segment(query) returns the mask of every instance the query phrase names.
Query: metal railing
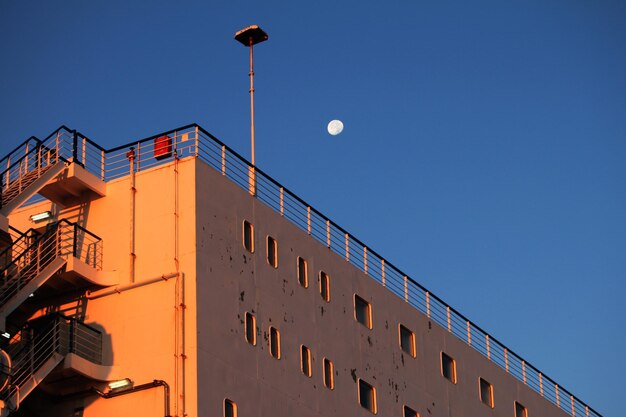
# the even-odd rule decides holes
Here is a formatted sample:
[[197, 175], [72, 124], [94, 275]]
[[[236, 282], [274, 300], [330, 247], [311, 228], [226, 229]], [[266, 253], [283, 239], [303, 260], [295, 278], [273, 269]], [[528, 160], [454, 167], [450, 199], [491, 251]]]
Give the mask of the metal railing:
[[1, 400], [6, 401], [14, 397], [31, 377], [38, 370], [56, 353], [64, 357], [69, 353], [73, 353], [95, 364], [102, 364], [102, 332], [75, 319], [58, 314], [54, 314], [33, 321], [13, 338], [15, 342], [6, 349], [12, 360], [10, 372], [10, 383], [0, 395]]
[[177, 129], [158, 134], [121, 146], [106, 150], [74, 131], [74, 159], [105, 181], [129, 175], [131, 169], [136, 172], [155, 167], [179, 158], [196, 156], [277, 212], [324, 245], [432, 320], [479, 352], [558, 407], [572, 416], [600, 417], [600, 414], [572, 394], [446, 303], [327, 217], [294, 194], [261, 170], [253, 166], [243, 157], [198, 125], [190, 124]]
[[5, 304], [58, 257], [73, 256], [79, 259], [88, 265], [98, 270], [102, 270], [102, 241], [99, 237], [76, 224], [66, 220], [62, 220], [49, 226], [45, 232], [38, 234], [31, 229], [19, 240], [0, 254], [0, 259], [7, 261], [0, 266], [0, 306]]

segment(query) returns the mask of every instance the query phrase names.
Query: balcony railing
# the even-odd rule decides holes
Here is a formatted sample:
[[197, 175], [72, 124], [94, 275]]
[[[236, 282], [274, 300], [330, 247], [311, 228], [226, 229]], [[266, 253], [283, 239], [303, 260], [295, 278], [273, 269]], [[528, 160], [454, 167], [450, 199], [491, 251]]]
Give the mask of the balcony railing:
[[[571, 416], [600, 417], [600, 414], [471, 321], [385, 259], [376, 252], [258, 168], [254, 167], [243, 157], [198, 125], [192, 124], [177, 129], [165, 132], [118, 147], [106, 150], [76, 131], [71, 130], [73, 147], [72, 158], [100, 178], [106, 181], [128, 175], [131, 169], [137, 172], [170, 162], [176, 158], [192, 156], [198, 157], [226, 177], [250, 193], [314, 238], [445, 329], [450, 332]], [[155, 147], [159, 148], [161, 156], [155, 156]], [[62, 126], [63, 135], [70, 131]]]
[[31, 377], [40, 368], [56, 353], [64, 357], [69, 353], [73, 353], [95, 364], [102, 364], [102, 333], [98, 330], [75, 319], [57, 314], [38, 319], [15, 335], [6, 350], [12, 360], [9, 372], [11, 384], [0, 393], [0, 398], [5, 401], [13, 397]]

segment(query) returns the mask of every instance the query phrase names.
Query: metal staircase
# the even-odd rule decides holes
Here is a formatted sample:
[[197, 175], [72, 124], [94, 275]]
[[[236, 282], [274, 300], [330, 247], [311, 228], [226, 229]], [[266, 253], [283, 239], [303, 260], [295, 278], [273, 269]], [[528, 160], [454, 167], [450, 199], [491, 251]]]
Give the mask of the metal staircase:
[[[106, 285], [102, 280], [102, 240], [77, 224], [62, 220], [48, 224], [44, 230], [31, 229], [23, 234], [9, 226], [8, 216], [23, 204], [45, 198], [62, 207], [77, 205], [104, 196], [104, 156], [87, 138], [63, 126], [43, 140], [33, 137], [29, 138], [0, 160], [0, 335], [12, 338], [6, 341], [0, 336], [0, 417], [4, 417], [17, 410], [23, 400], [52, 372], [78, 372], [70, 364], [77, 356], [97, 365], [102, 365], [102, 336], [100, 332], [74, 319], [54, 314], [27, 321], [52, 300], [59, 297], [73, 297], [86, 289]], [[21, 328], [12, 337], [6, 333], [8, 322], [11, 332]]]
[[4, 350], [11, 359], [8, 369], [9, 382], [0, 393], [0, 400], [5, 404], [0, 410], [0, 417], [4, 417], [18, 409], [21, 402], [71, 353], [76, 355], [96, 364], [102, 364], [102, 336], [101, 332], [74, 319], [57, 314], [53, 314], [31, 321], [9, 341]]
[[61, 136], [57, 135], [44, 142], [27, 143], [25, 146], [19, 147], [0, 161], [1, 166], [7, 166], [0, 175], [0, 214], [6, 216], [33, 196], [48, 182], [58, 175], [65, 169], [69, 162], [63, 155], [66, 151], [67, 144]]
[[61, 220], [48, 226], [44, 232], [40, 233], [32, 229], [22, 235], [9, 247], [0, 254], [0, 330], [4, 329], [6, 318], [51, 278], [57, 275], [66, 264], [69, 257], [75, 257], [92, 268], [97, 270], [101, 269], [102, 251], [102, 243], [100, 238], [74, 223], [65, 220]]

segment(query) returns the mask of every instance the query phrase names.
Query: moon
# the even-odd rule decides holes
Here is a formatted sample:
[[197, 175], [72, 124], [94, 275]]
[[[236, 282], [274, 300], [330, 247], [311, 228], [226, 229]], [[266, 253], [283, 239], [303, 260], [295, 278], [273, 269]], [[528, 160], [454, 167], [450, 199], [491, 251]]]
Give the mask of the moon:
[[338, 120], [334, 120], [330, 121], [327, 127], [328, 133], [333, 136], [339, 135], [343, 130], [344, 126], [342, 121]]

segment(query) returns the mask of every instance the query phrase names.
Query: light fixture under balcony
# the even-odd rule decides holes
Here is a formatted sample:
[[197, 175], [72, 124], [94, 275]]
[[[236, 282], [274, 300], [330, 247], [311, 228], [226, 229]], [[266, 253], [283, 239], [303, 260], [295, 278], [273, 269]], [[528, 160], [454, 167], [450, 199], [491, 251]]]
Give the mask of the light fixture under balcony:
[[33, 215], [30, 216], [30, 220], [33, 222], [37, 223], [50, 218], [52, 217], [52, 215], [50, 211], [47, 211]]

